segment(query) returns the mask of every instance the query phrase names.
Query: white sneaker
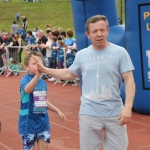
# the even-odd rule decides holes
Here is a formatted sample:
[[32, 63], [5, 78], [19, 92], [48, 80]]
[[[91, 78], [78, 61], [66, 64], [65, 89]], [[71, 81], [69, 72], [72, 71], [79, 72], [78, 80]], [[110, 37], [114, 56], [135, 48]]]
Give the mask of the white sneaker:
[[52, 77], [53, 78], [48, 79], [48, 81], [53, 81], [58, 80], [56, 78]]

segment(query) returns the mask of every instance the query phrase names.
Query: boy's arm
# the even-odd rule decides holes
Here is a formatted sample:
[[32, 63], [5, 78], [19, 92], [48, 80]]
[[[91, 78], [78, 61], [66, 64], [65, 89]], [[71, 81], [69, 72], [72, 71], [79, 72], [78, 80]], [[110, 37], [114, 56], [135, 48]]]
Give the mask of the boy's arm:
[[41, 71], [40, 73], [38, 69], [37, 68], [36, 74], [30, 82], [26, 85], [25, 90], [24, 88], [25, 93], [30, 94], [33, 90], [36, 85], [36, 84], [38, 80], [41, 75]]
[[36, 85], [37, 81], [38, 81], [39, 77], [35, 75], [31, 81], [27, 84], [24, 90], [26, 94], [30, 94], [33, 90]]
[[47, 105], [48, 109], [56, 113], [60, 118], [60, 119], [64, 120], [65, 118], [64, 114], [56, 107], [53, 105], [47, 100], [46, 103], [47, 101]]

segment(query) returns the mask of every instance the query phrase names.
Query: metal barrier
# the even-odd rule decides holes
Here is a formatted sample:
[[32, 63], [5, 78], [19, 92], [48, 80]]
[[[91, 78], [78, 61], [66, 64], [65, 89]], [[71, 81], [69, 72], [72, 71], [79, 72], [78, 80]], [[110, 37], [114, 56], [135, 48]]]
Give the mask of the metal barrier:
[[24, 69], [22, 61], [23, 57], [22, 59], [22, 55], [23, 49], [27, 46], [12, 46], [5, 50], [5, 53], [2, 54], [2, 58], [4, 66], [2, 67], [1, 68], [0, 76], [3, 72], [7, 71], [7, 73], [6, 77], [7, 77], [11, 74], [14, 74], [14, 76], [18, 75], [21, 72], [27, 72]]
[[[6, 77], [7, 77], [12, 74], [15, 76], [16, 76], [20, 73], [27, 72], [24, 69], [23, 64], [23, 60], [26, 54], [25, 49], [28, 46], [12, 46], [7, 49], [6, 49], [4, 54], [2, 55], [3, 59], [4, 66], [2, 67], [0, 68], [2, 68], [0, 72], [0, 75], [6, 71], [7, 71], [7, 73]], [[67, 67], [66, 52], [65, 49], [63, 49], [64, 53], [64, 60], [63, 64], [64, 68], [68, 68]], [[57, 79], [54, 83], [54, 85], [58, 83], [60, 80], [61, 79]], [[67, 79], [63, 85], [64, 86], [70, 81], [68, 80]], [[41, 77], [45, 75], [46, 78], [47, 76], [43, 73], [41, 76]], [[12, 65], [12, 62], [14, 63], [16, 63]], [[14, 65], [16, 64], [16, 66]]]

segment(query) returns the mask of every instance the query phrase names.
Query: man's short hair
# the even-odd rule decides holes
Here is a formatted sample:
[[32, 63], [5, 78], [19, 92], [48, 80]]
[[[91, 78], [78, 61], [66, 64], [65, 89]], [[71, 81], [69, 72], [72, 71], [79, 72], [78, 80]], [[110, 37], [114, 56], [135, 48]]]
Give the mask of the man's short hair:
[[31, 58], [33, 55], [36, 56], [40, 57], [42, 60], [43, 57], [41, 53], [34, 51], [29, 53], [25, 56], [24, 61], [24, 65], [28, 66], [29, 64], [29, 62]]
[[91, 23], [95, 23], [101, 20], [105, 21], [108, 29], [109, 25], [107, 18], [105, 17], [107, 16], [101, 15], [96, 15], [94, 16], [93, 16], [87, 20], [86, 24], [85, 25], [86, 31], [89, 32], [89, 24]]

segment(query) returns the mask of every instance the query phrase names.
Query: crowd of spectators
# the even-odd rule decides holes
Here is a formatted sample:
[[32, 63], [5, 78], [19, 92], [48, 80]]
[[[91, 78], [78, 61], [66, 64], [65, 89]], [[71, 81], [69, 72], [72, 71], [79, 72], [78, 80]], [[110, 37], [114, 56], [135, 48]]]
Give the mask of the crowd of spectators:
[[[34, 31], [28, 30], [27, 29], [27, 18], [23, 15], [21, 16], [22, 20], [22, 25], [20, 28], [17, 23], [21, 22], [20, 21], [20, 13], [18, 12], [15, 16], [16, 19], [11, 26], [11, 32], [6, 32], [3, 30], [0, 31], [0, 70], [5, 69], [3, 68], [7, 69], [8, 65], [6, 62], [6, 57], [4, 57], [6, 50], [9, 50], [9, 58], [13, 59], [16, 63], [17, 62], [19, 67], [21, 67], [22, 62], [21, 58], [23, 50], [25, 50], [26, 55], [27, 54], [32, 51], [37, 51], [43, 54], [43, 64], [48, 67], [51, 68], [57, 68], [61, 69], [63, 68], [70, 67], [74, 60], [76, 52], [76, 41], [74, 37], [73, 36], [73, 30], [69, 29], [65, 31], [60, 27], [59, 28], [55, 27], [54, 26], [53, 30], [51, 26], [47, 24], [45, 29], [41, 30], [36, 27]], [[47, 81], [54, 81], [58, 79], [56, 79], [52, 77], [47, 76], [45, 77], [49, 80]], [[12, 46], [17, 46], [17, 48], [11, 49]], [[21, 47], [25, 45], [25, 48]]]

